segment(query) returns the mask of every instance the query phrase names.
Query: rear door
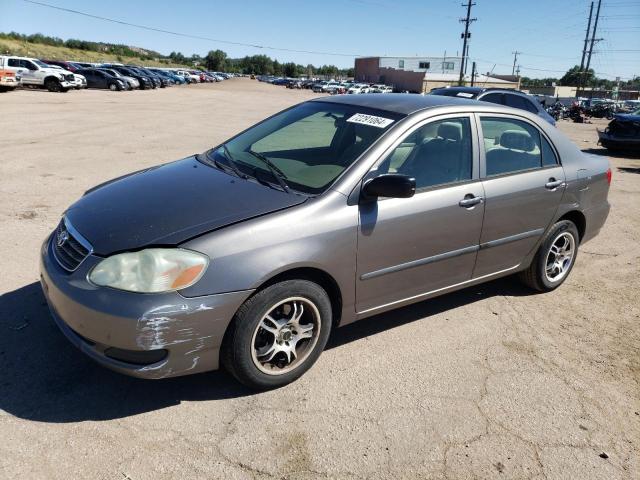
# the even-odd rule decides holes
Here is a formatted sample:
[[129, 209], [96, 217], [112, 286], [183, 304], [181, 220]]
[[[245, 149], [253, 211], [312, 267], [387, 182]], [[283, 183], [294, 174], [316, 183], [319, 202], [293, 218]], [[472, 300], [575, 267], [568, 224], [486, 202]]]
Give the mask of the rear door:
[[551, 144], [542, 131], [529, 121], [516, 116], [493, 114], [480, 114], [478, 120], [482, 150], [481, 161], [481, 174], [486, 199], [484, 219], [474, 277], [479, 277], [516, 268], [535, 246], [553, 219], [565, 189], [565, 177], [563, 169]]

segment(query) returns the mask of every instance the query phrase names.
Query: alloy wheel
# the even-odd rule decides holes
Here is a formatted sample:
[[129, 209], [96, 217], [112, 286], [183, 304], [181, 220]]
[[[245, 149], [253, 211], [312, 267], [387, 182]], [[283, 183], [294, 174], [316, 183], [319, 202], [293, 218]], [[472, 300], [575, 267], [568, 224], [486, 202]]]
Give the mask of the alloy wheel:
[[321, 327], [321, 317], [318, 309], [314, 303], [307, 298], [299, 297], [292, 297], [281, 301], [271, 307], [258, 324], [252, 338], [251, 351], [253, 363], [260, 371], [269, 375], [282, 375], [296, 368], [304, 362], [313, 350], [318, 340]]
[[569, 271], [572, 265], [575, 255], [575, 238], [570, 232], [562, 232], [554, 239], [548, 252], [545, 264], [545, 273], [547, 280], [554, 283], [563, 279]]

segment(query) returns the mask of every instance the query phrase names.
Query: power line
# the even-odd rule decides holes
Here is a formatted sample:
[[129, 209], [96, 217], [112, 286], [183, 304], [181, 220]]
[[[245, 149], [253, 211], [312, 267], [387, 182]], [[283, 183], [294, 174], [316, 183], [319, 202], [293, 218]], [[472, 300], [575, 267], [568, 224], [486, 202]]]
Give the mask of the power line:
[[33, 0], [21, 0], [24, 2], [66, 12], [100, 20], [146, 30], [178, 36], [224, 44], [270, 50], [287, 52], [336, 56], [349, 57], [363, 56], [359, 54], [352, 54], [332, 52], [314, 51], [284, 48], [225, 40], [167, 30], [159, 28], [124, 21], [107, 17], [100, 16], [77, 10], [57, 6]]

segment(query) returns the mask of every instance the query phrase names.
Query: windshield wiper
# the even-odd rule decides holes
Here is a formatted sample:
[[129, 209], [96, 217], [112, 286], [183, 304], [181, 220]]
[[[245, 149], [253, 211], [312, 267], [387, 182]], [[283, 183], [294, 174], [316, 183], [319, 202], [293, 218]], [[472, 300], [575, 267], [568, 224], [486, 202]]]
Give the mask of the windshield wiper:
[[236, 161], [233, 158], [233, 157], [226, 144], [223, 144], [222, 146], [225, 156], [227, 159], [229, 163], [229, 165], [233, 170], [239, 177], [244, 179], [248, 178], [248, 176], [240, 171]]
[[227, 164], [223, 164], [223, 163], [217, 160], [213, 154], [211, 154], [212, 150], [206, 152], [206, 157], [211, 161], [219, 168], [226, 170], [230, 168], [237, 176], [244, 179], [248, 178], [248, 176], [242, 173], [239, 169], [237, 165], [229, 151], [227, 147], [223, 143], [222, 147], [224, 152], [224, 156], [227, 160]]
[[286, 182], [287, 176], [275, 165], [266, 157], [260, 153], [256, 152], [251, 149], [249, 149], [246, 151], [255, 157], [265, 163], [282, 188], [286, 193], [290, 193], [290, 190]]

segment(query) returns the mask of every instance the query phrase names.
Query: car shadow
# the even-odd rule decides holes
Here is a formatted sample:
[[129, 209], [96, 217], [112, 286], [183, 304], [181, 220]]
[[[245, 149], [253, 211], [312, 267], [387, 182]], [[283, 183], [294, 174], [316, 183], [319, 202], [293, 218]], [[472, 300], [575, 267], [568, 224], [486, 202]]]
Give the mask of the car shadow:
[[[16, 417], [40, 422], [59, 423], [116, 419], [165, 408], [188, 401], [219, 400], [247, 396], [255, 393], [237, 382], [224, 371], [211, 372], [161, 380], [143, 380], [115, 373], [94, 363], [69, 343], [52, 321], [40, 285], [35, 282], [0, 296], [0, 409]], [[327, 348], [335, 348], [438, 313], [496, 295], [518, 296], [531, 294], [531, 291], [521, 286], [510, 277], [467, 289], [386, 313], [340, 328], [333, 333]]]
[[588, 148], [581, 150], [585, 153], [616, 158], [627, 159], [631, 159], [640, 158], [640, 152], [623, 150], [611, 150], [604, 148]]
[[618, 169], [616, 169], [620, 172], [631, 173], [640, 174], [640, 167], [618, 167]]

